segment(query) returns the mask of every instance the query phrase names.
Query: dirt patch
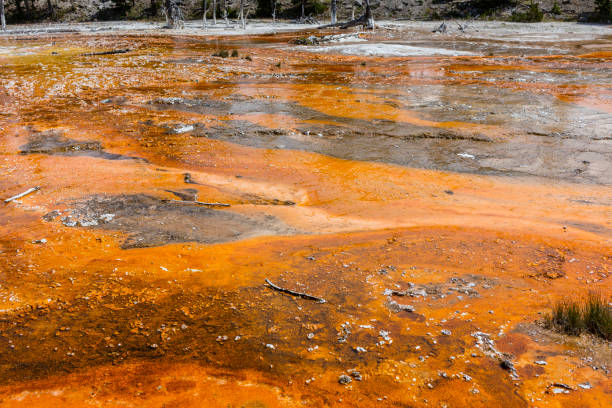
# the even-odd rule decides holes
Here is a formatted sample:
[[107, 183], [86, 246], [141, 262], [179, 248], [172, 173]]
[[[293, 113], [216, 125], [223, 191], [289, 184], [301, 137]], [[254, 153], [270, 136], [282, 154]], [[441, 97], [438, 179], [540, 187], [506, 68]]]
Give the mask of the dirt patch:
[[65, 226], [74, 227], [78, 226], [108, 230], [119, 230], [129, 235], [122, 245], [123, 249], [159, 246], [172, 243], [195, 242], [209, 244], [239, 240], [262, 235], [288, 235], [296, 232], [272, 216], [250, 217], [228, 211], [221, 211], [195, 205], [183, 204], [179, 202], [165, 201], [145, 194], [111, 196], [99, 195], [92, 196], [85, 200], [73, 203], [72, 208], [62, 212], [56, 211], [43, 216], [48, 221], [59, 218]]
[[[155, 288], [139, 280], [123, 277], [122, 281], [101, 280], [92, 284], [91, 289], [69, 303], [47, 304], [18, 311], [18, 315], [2, 312], [0, 319], [2, 332], [16, 338], [12, 349], [3, 345], [0, 355], [5, 363], [0, 368], [0, 379], [12, 381], [46, 377], [49, 373], [74, 371], [80, 368], [109, 363], [117, 364], [130, 358], [155, 359], [168, 358], [172, 360], [196, 361], [216, 364], [230, 368], [248, 367], [262, 370], [267, 363], [256, 357], [267, 350], [263, 345], [270, 342], [286, 344], [282, 359], [284, 364], [278, 364], [277, 371], [288, 361], [298, 359], [296, 347], [306, 348], [309, 341], [305, 336], [282, 337], [261, 330], [271, 316], [280, 316], [288, 306], [285, 298], [276, 296], [263, 296], [268, 290], [262, 285], [257, 288], [245, 288], [227, 293], [213, 290], [204, 290], [198, 293], [191, 293], [159, 283]], [[305, 310], [299, 315], [308, 323], [324, 320], [329, 309], [306, 302], [300, 303]], [[16, 318], [27, 332], [26, 336], [16, 336], [21, 330], [12, 325]], [[282, 325], [294, 330], [301, 325], [289, 318]], [[157, 291], [171, 292], [164, 297], [151, 301]], [[332, 325], [327, 324], [326, 336], [331, 338], [334, 334]], [[100, 295], [105, 290], [115, 290], [115, 295]], [[7, 367], [19, 365], [16, 371]], [[45, 342], [37, 342], [41, 338], [46, 338]], [[238, 327], [235, 322], [243, 322]], [[34, 344], [38, 347], [25, 347]]]
[[275, 198], [270, 198], [248, 193], [249, 194], [244, 194], [240, 197], [245, 201], [241, 201], [241, 203], [255, 205], [271, 205], [275, 206], [279, 205], [284, 206], [292, 206], [296, 204], [295, 202], [288, 200], [282, 200]]
[[478, 275], [469, 274], [461, 277], [452, 277], [445, 283], [436, 283], [417, 285], [409, 282], [409, 288], [405, 290], [394, 290], [388, 289], [386, 292], [388, 296], [420, 298], [433, 300], [442, 299], [448, 296], [455, 294], [459, 296], [466, 295], [467, 297], [474, 298], [480, 297], [480, 292], [476, 289], [485, 290], [490, 289], [498, 284], [497, 279], [493, 279]]
[[198, 191], [199, 190], [187, 188], [189, 189], [173, 190], [165, 190], [165, 191], [175, 195], [176, 196], [182, 200], [187, 201], [197, 201], [198, 197]]
[[[535, 341], [542, 349], [542, 353], [546, 353], [550, 355], [563, 355], [579, 357], [580, 361], [580, 366], [590, 367], [595, 370], [601, 370], [607, 375], [612, 374], [612, 354], [610, 350], [612, 346], [610, 342], [588, 334], [584, 334], [579, 336], [573, 336], [555, 332], [546, 328], [539, 322], [525, 323], [518, 324], [514, 330], [514, 333], [524, 335]], [[548, 346], [563, 344], [564, 348], [551, 351]]]
[[29, 154], [39, 154], [69, 156], [87, 156], [100, 158], [110, 160], [135, 160], [146, 161], [146, 159], [118, 154], [106, 152], [100, 142], [96, 141], [84, 141], [67, 138], [60, 131], [52, 130], [44, 132], [38, 132], [31, 135], [27, 144], [20, 146], [20, 154], [26, 155]]

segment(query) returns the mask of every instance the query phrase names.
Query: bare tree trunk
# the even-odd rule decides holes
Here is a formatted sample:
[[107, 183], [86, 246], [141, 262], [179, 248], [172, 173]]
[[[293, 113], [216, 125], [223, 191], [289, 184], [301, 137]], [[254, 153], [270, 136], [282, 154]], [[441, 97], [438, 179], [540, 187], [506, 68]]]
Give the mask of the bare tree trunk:
[[216, 0], [213, 0], [213, 23], [216, 27], [217, 21], [216, 16], [217, 8], [217, 4]]
[[336, 19], [337, 7], [336, 0], [331, 0], [331, 23], [334, 24], [337, 22]]
[[29, 19], [30, 18], [32, 17], [31, 13], [31, 9], [30, 4], [28, 0], [24, 0], [25, 7], [26, 9], [26, 13]]
[[355, 18], [355, 1], [353, 0], [351, 2], [351, 20], [354, 20]]
[[364, 16], [367, 21], [367, 28], [370, 29], [374, 29], [374, 20], [373, 16], [371, 12], [370, 4], [370, 0], [365, 0], [366, 8], [365, 14]]
[[226, 27], [229, 27], [228, 13], [227, 4], [227, 0], [223, 0], [223, 17], [225, 21]]
[[243, 30], [244, 29], [246, 28], [244, 12], [244, 0], [240, 0], [240, 17], [242, 25]]
[[5, 31], [6, 29], [5, 13], [4, 0], [0, 0], [0, 24], [2, 31]]
[[207, 24], [207, 6], [208, 0], [204, 0], [203, 7], [203, 27], [206, 28]]
[[175, 23], [173, 9], [172, 11], [173, 5], [173, 1], [171, 0], [165, 0], [164, 8], [165, 18], [166, 16], [167, 27], [171, 29], [175, 27]]
[[276, 12], [277, 2], [276, 0], [272, 0], [272, 10], [273, 24], [277, 23], [276, 22]]
[[184, 21], [181, 9], [179, 7], [176, 0], [165, 0], [164, 5], [164, 13], [166, 17], [167, 27], [171, 29], [178, 25], [180, 29], [184, 27]]
[[305, 0], [302, 0], [301, 3], [301, 19], [304, 20], [305, 18]]
[[343, 23], [334, 23], [326, 25], [320, 26], [317, 28], [321, 29], [334, 27], [338, 27], [342, 29], [358, 26], [363, 26], [369, 29], [374, 29], [374, 21], [371, 10], [369, 0], [365, 0], [365, 10], [363, 15], [357, 19], [353, 19], [350, 21]]

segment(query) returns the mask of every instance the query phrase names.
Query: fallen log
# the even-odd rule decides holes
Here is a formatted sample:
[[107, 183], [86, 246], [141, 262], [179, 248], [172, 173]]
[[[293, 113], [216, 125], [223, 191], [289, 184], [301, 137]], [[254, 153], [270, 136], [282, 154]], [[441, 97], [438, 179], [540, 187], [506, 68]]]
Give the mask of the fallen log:
[[265, 281], [269, 286], [271, 288], [274, 290], [294, 296], [300, 297], [308, 300], [312, 300], [317, 302], [320, 303], [326, 303], [326, 300], [321, 298], [316, 297], [305, 293], [295, 291], [288, 289], [282, 288], [274, 284], [268, 279], [266, 277]]
[[36, 186], [27, 190], [26, 191], [9, 198], [4, 200], [5, 203], [9, 203], [13, 201], [26, 196], [36, 191], [40, 190], [40, 186]]
[[556, 382], [551, 384], [546, 388], [554, 387], [561, 388], [568, 390], [575, 391], [575, 388], [572, 387], [566, 384]]
[[193, 205], [209, 206], [224, 207], [229, 207], [232, 205], [225, 203], [213, 203], [196, 201], [180, 200], [168, 199], [164, 199], [163, 202], [169, 202], [178, 204]]
[[122, 54], [127, 53], [131, 51], [130, 49], [116, 49], [118, 50], [114, 50], [98, 52], [86, 53], [80, 55], [82, 56], [98, 56], [103, 55]]
[[362, 16], [357, 19], [342, 23], [336, 23], [325, 25], [318, 27], [318, 29], [333, 28], [337, 27], [341, 29], [346, 29], [352, 27], [359, 26], [363, 26], [369, 29], [374, 29], [374, 22], [373, 17], [371, 11], [369, 0], [365, 0], [366, 7], [365, 11]]

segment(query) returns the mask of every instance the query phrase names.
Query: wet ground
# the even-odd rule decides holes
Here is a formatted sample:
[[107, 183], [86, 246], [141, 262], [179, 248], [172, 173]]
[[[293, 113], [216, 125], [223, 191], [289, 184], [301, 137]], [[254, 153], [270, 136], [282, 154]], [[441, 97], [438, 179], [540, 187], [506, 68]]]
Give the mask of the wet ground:
[[[24, 28], [0, 38], [0, 197], [8, 198], [38, 185], [41, 189], [0, 207], [0, 406], [244, 406], [461, 406], [608, 407], [612, 401], [611, 344], [591, 338], [568, 338], [544, 329], [538, 322], [554, 300], [595, 291], [611, 296], [612, 240], [612, 29], [572, 24], [519, 25], [487, 22], [435, 36], [425, 23], [386, 23], [373, 33], [303, 31], [223, 36], [220, 29], [161, 32], [140, 27], [68, 33], [53, 29], [34, 34]], [[229, 57], [214, 56], [227, 49]]]

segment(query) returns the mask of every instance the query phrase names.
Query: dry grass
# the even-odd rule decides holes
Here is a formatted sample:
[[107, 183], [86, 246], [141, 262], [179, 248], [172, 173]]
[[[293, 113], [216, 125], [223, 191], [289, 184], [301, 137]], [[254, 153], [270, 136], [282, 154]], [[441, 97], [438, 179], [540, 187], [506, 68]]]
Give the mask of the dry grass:
[[589, 333], [609, 341], [612, 340], [612, 308], [609, 302], [603, 296], [595, 294], [590, 294], [589, 296], [580, 300], [566, 300], [558, 302], [552, 307], [551, 313], [546, 316], [545, 320], [546, 326], [570, 335], [579, 335], [583, 333]]

